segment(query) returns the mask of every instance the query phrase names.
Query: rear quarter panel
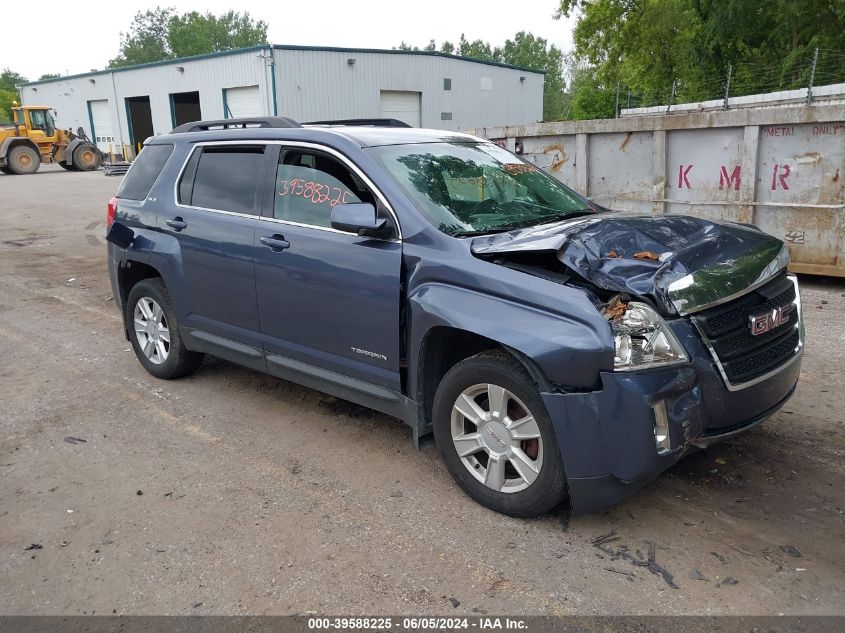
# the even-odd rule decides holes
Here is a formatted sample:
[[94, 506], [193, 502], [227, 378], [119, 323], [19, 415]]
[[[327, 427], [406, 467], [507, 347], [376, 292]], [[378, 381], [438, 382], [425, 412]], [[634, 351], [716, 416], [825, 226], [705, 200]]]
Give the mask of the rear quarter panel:
[[[119, 274], [119, 270], [130, 261], [140, 262], [156, 268], [169, 290], [178, 321], [182, 319], [187, 309], [184, 298], [186, 294], [185, 280], [181, 260], [181, 252], [178, 240], [157, 230], [158, 214], [163, 202], [173, 197], [174, 183], [190, 148], [184, 144], [177, 144], [145, 200], [119, 199], [114, 222], [119, 222], [132, 229], [135, 235], [132, 245], [124, 250], [109, 243], [110, 274], [114, 279]], [[125, 295], [121, 300], [121, 306], [125, 301]], [[115, 287], [116, 279], [112, 282]]]

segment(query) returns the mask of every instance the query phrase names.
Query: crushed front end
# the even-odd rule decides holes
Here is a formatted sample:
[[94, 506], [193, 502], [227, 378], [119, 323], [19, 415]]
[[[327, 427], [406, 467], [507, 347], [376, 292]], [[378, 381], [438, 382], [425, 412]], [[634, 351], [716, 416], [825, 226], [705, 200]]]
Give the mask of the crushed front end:
[[[589, 513], [615, 504], [649, 482], [695, 447], [702, 447], [753, 428], [775, 413], [794, 392], [800, 371], [803, 335], [797, 280], [783, 271], [769, 282], [737, 298], [691, 315], [665, 321], [688, 354], [688, 363], [624, 372], [602, 372], [602, 389], [589, 393], [544, 393], [543, 398], [558, 435], [569, 482], [571, 505], [575, 513]], [[756, 317], [783, 313], [782, 307], [789, 305], [788, 316], [776, 327], [754, 336], [747, 325]]]
[[[755, 427], [782, 407], [795, 390], [799, 375], [804, 336], [797, 279], [786, 272], [788, 253], [779, 240], [748, 227], [715, 223], [697, 218], [655, 218], [605, 214], [540, 235], [535, 243], [563, 264], [572, 284], [581, 285], [595, 300], [613, 333], [616, 347], [613, 367], [600, 373], [600, 387], [586, 393], [554, 388], [541, 394], [557, 434], [567, 476], [573, 513], [582, 514], [606, 508], [633, 494], [689, 452]], [[483, 243], [478, 250], [508, 258], [507, 241], [501, 238]], [[515, 235], [520, 258], [531, 250], [531, 235]]]

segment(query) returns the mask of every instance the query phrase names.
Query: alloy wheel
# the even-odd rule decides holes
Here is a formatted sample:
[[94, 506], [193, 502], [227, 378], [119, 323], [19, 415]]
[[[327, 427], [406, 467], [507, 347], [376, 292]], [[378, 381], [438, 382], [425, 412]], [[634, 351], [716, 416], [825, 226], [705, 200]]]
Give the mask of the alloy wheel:
[[513, 493], [526, 489], [538, 478], [543, 462], [543, 445], [539, 426], [527, 406], [517, 397], [505, 388], [494, 384], [484, 383], [474, 385], [462, 391], [453, 405], [451, 417], [451, 434], [454, 447], [462, 463], [475, 478], [489, 488], [498, 492]]
[[160, 305], [153, 299], [149, 297], [142, 297], [137, 302], [134, 311], [134, 330], [141, 350], [148, 360], [155, 364], [162, 364], [167, 360], [170, 350], [170, 334], [166, 318]]

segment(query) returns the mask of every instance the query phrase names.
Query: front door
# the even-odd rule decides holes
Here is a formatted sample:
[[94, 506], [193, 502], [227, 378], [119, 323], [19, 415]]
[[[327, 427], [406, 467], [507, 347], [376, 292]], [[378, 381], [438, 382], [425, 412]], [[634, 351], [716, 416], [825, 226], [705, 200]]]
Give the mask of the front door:
[[395, 235], [389, 238], [377, 239], [331, 229], [331, 208], [342, 202], [372, 202], [388, 217], [383, 201], [355, 168], [331, 151], [299, 147], [282, 148], [275, 170], [273, 202], [258, 223], [255, 244], [256, 285], [263, 342], [268, 365], [289, 364], [290, 360], [396, 391], [400, 391], [400, 287], [401, 247], [394, 221], [390, 219]]
[[[181, 324], [190, 330], [187, 335], [216, 346], [213, 351], [221, 356], [243, 361], [237, 353], [261, 360], [261, 346], [254, 278], [253, 245], [258, 218], [257, 205], [265, 181], [267, 154], [267, 146], [249, 144], [241, 145], [224, 144], [195, 147], [178, 183], [176, 204], [168, 205], [158, 219], [161, 230], [174, 236], [179, 241], [181, 266], [184, 272], [181, 302], [185, 315]], [[217, 348], [222, 346], [234, 352], [234, 357]]]
[[39, 148], [39, 152], [45, 157], [49, 156], [54, 143], [58, 142], [58, 137], [54, 119], [51, 112], [46, 109], [29, 109], [30, 129], [29, 137]]

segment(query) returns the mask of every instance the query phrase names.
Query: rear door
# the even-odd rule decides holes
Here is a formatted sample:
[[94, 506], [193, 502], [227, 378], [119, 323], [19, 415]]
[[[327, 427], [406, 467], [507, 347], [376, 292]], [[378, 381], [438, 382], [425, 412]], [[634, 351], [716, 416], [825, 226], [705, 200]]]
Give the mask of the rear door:
[[[268, 180], [273, 187], [255, 235], [256, 285], [264, 348], [270, 370], [283, 375], [286, 368], [303, 369], [302, 364], [397, 391], [400, 391], [400, 287], [401, 245], [398, 228], [383, 198], [357, 168], [333, 150], [306, 144], [282, 147]], [[394, 234], [386, 239], [367, 238], [331, 228], [331, 210], [337, 203], [372, 201], [393, 226]]]
[[201, 346], [220, 356], [241, 362], [252, 359], [260, 366], [261, 348], [254, 276], [253, 246], [258, 216], [258, 200], [267, 169], [268, 149], [265, 144], [205, 144], [194, 148], [177, 183], [176, 200], [159, 218], [159, 229], [178, 239], [187, 298], [187, 310], [182, 325], [187, 329], [186, 334]]

